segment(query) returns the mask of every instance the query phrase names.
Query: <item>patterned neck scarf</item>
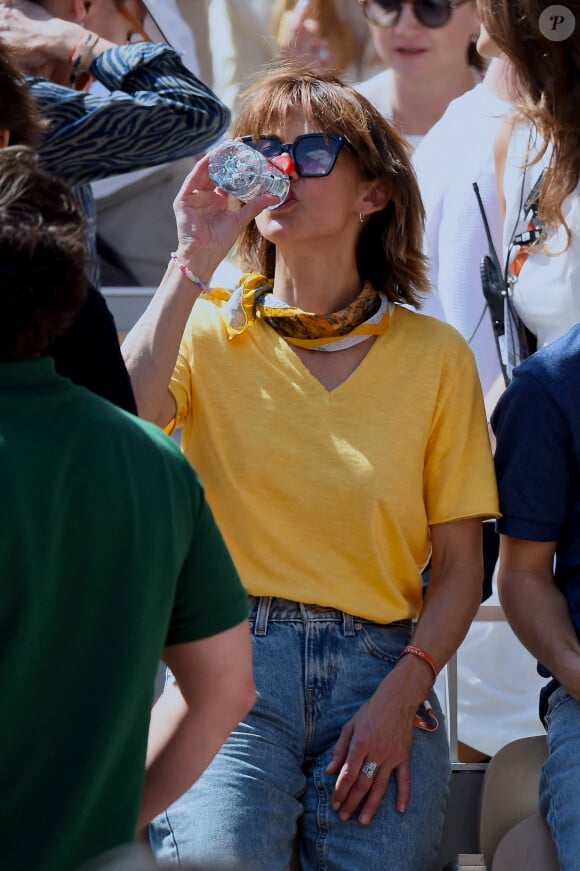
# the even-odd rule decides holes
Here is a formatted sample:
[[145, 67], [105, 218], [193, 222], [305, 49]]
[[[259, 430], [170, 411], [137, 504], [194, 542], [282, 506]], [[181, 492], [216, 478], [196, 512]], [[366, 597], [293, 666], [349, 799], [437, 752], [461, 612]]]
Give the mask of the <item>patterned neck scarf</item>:
[[211, 289], [207, 297], [226, 301], [225, 309], [228, 333], [231, 338], [244, 332], [259, 319], [263, 320], [290, 343], [300, 347], [322, 351], [341, 350], [364, 341], [371, 335], [379, 335], [386, 331], [392, 307], [384, 295], [377, 292], [367, 282], [357, 298], [343, 310], [325, 315], [305, 312], [301, 309], [287, 304], [272, 294], [272, 283], [259, 273], [245, 273], [241, 278], [237, 288], [231, 292], [218, 288]]

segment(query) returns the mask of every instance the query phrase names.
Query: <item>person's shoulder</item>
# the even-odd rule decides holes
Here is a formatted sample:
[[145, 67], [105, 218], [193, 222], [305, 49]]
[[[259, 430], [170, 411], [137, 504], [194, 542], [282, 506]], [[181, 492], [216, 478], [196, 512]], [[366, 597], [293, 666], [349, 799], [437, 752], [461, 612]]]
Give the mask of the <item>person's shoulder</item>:
[[408, 330], [410, 335], [413, 334], [424, 342], [426, 347], [446, 349], [461, 355], [469, 356], [473, 354], [467, 342], [460, 332], [451, 324], [435, 316], [426, 314], [419, 310], [403, 305], [395, 305], [396, 316], [402, 328]]
[[481, 115], [485, 117], [488, 115], [501, 117], [507, 113], [512, 111], [513, 107], [511, 103], [499, 95], [490, 87], [489, 88], [484, 80], [448, 104], [453, 114], [460, 113], [460, 117], [465, 117], [466, 113]]
[[406, 323], [404, 327], [443, 338], [448, 337], [458, 337], [464, 342], [463, 338], [457, 329], [447, 322], [442, 319], [429, 314], [424, 313], [420, 308], [416, 308], [405, 304], [397, 304], [393, 307], [397, 317]]
[[392, 72], [390, 69], [386, 69], [366, 79], [353, 84], [354, 89], [364, 96], [385, 118], [390, 118], [392, 111], [391, 88]]
[[[544, 141], [536, 127], [519, 118], [513, 112], [507, 115], [497, 135], [495, 146], [496, 153], [503, 153], [507, 171], [511, 169], [517, 176], [521, 176], [525, 162], [544, 150]], [[551, 154], [551, 149], [549, 145], [539, 163], [541, 168], [548, 162]], [[537, 172], [531, 174], [537, 177]]]
[[[484, 84], [480, 83], [460, 96], [451, 101], [441, 118], [431, 127], [418, 146], [413, 156], [413, 163], [416, 169], [421, 169], [424, 163], [431, 171], [434, 154], [442, 156], [450, 174], [456, 173], [458, 161], [472, 160], [484, 149], [491, 147], [494, 138], [506, 115], [510, 110], [510, 105], [496, 96]], [[491, 142], [480, 139], [479, 132], [486, 133]], [[475, 126], [478, 131], [478, 136], [473, 135]]]
[[558, 408], [563, 416], [575, 421], [580, 420], [577, 398], [580, 393], [580, 324], [576, 324], [563, 336], [538, 350], [514, 369], [512, 380], [498, 401], [491, 418], [492, 427], [496, 432], [500, 426], [514, 425], [521, 428], [529, 421], [536, 425], [548, 408]]
[[449, 139], [450, 133], [459, 132], [468, 135], [468, 131], [464, 129], [467, 118], [480, 111], [480, 102], [487, 89], [481, 83], [450, 101], [443, 114], [427, 132], [420, 147], [424, 148], [424, 143], [430, 143], [444, 137], [449, 152], [454, 153], [454, 141]]
[[564, 335], [543, 347], [524, 361], [515, 371], [514, 380], [526, 375], [540, 379], [545, 382], [552, 382], [562, 390], [571, 381], [580, 387], [580, 322], [569, 329]]
[[580, 324], [576, 324], [564, 335], [538, 350], [514, 369], [512, 380], [500, 398], [492, 416], [492, 424], [495, 426], [507, 409], [517, 409], [519, 413], [533, 415], [538, 418], [540, 405], [546, 403], [553, 404], [572, 411], [576, 416], [577, 398], [580, 392]]
[[201, 295], [197, 298], [193, 306], [188, 320], [187, 333], [192, 333], [197, 336], [215, 334], [215, 332], [223, 330], [224, 323], [228, 301], [231, 297], [232, 291], [221, 287], [212, 287], [208, 292]]
[[461, 123], [465, 118], [467, 114], [471, 114], [474, 110], [479, 111], [482, 101], [485, 101], [488, 90], [481, 81], [478, 84], [451, 100], [442, 116], [434, 126], [434, 128], [444, 122], [448, 123], [453, 122]]
[[122, 445], [130, 450], [141, 446], [145, 452], [157, 453], [161, 451], [179, 457], [181, 463], [183, 456], [177, 443], [156, 424], [143, 419], [83, 386], [74, 384], [69, 394], [69, 402], [74, 403], [75, 421], [79, 433], [83, 431], [83, 437], [91, 440], [97, 444]]
[[140, 478], [145, 490], [154, 482], [177, 492], [191, 504], [196, 504], [200, 499], [203, 489], [198, 475], [176, 440], [165, 432], [158, 424], [145, 420], [114, 406], [106, 400], [94, 397], [106, 406], [106, 416], [102, 404], [99, 414], [95, 416], [95, 438], [108, 439], [111, 449], [116, 450], [120, 463], [130, 462], [134, 468], [129, 477]]
[[363, 80], [361, 80], [353, 84], [353, 87], [358, 91], [366, 95], [367, 92], [375, 93], [380, 88], [391, 82], [392, 76], [392, 71], [389, 69], [383, 69], [377, 73]]

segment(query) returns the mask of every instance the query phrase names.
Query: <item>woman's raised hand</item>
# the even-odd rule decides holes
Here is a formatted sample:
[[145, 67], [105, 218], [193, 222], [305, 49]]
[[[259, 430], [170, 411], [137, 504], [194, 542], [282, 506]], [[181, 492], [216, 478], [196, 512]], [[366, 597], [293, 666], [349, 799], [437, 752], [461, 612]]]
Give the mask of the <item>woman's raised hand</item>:
[[275, 195], [266, 192], [251, 202], [238, 205], [229, 195], [216, 187], [209, 174], [209, 156], [207, 155], [198, 161], [183, 183], [173, 203], [177, 229], [178, 249], [188, 261], [194, 261], [196, 273], [206, 276], [211, 275], [217, 266], [228, 254], [242, 231], [265, 208], [279, 201]]
[[11, 47], [14, 60], [21, 69], [36, 75], [43, 75], [45, 65], [51, 62], [68, 59], [71, 49], [84, 30], [78, 24], [53, 16], [37, 3], [20, 0], [1, 0], [0, 5], [0, 38]]

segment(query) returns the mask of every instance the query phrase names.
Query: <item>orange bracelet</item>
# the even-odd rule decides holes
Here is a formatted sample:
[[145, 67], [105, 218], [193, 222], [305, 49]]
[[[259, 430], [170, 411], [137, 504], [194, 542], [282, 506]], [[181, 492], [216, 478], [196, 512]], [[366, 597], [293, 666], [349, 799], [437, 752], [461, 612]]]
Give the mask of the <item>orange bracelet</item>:
[[419, 657], [425, 661], [432, 669], [434, 677], [433, 684], [438, 674], [438, 669], [433, 658], [423, 649], [415, 645], [409, 644], [402, 649], [399, 659], [408, 654], [411, 654]]

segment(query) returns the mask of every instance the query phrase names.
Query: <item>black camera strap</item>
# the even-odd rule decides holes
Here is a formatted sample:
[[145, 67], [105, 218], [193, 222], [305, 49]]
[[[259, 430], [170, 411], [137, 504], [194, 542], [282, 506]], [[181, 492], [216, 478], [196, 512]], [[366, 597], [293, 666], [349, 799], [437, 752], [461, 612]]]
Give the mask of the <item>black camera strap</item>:
[[[511, 236], [504, 269], [501, 264], [494, 246], [484, 206], [477, 183], [473, 184], [490, 252], [482, 258], [480, 269], [482, 290], [491, 319], [501, 369], [506, 385], [510, 382], [513, 369], [536, 349], [536, 338], [527, 328], [515, 310], [511, 296], [512, 286], [519, 275], [532, 245], [543, 237], [543, 231], [538, 219], [539, 197], [546, 170], [541, 172], [524, 202], [524, 195], [527, 166], [523, 170], [518, 217]], [[528, 222], [526, 230], [520, 233], [516, 233], [521, 214]], [[531, 147], [534, 133], [533, 127], [530, 131], [528, 151]], [[512, 254], [516, 246], [520, 249], [512, 260]]]
[[506, 363], [505, 346], [505, 311], [508, 294], [508, 285], [493, 242], [485, 210], [477, 182], [473, 182], [473, 187], [477, 200], [488, 244], [489, 253], [482, 258], [480, 266], [480, 274], [482, 290], [491, 319], [492, 327], [501, 369], [506, 386], [509, 382], [508, 371]]

